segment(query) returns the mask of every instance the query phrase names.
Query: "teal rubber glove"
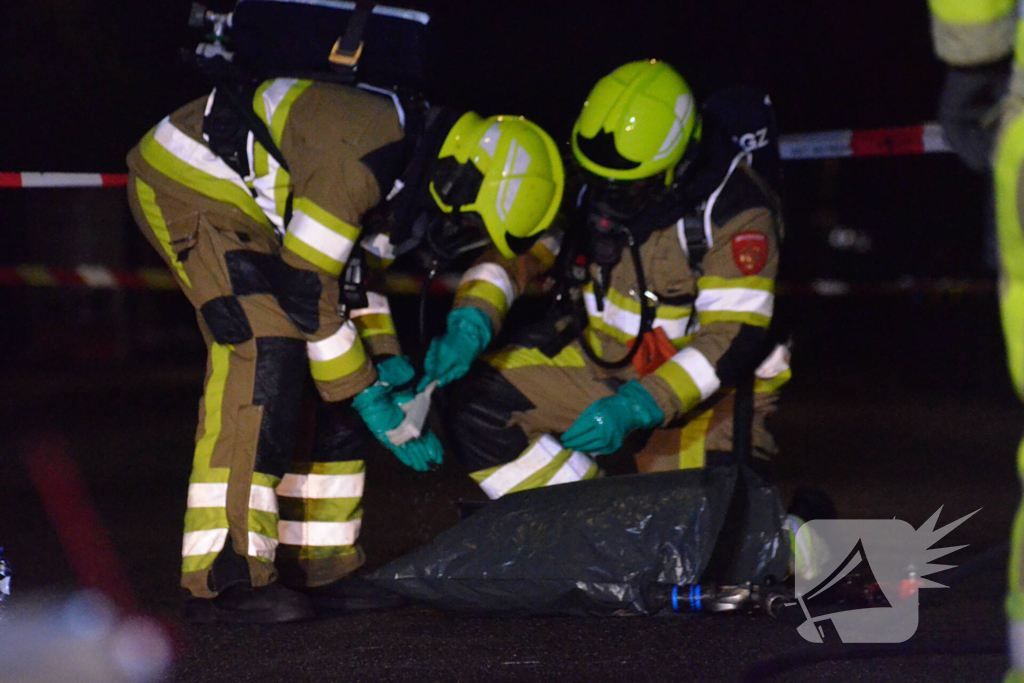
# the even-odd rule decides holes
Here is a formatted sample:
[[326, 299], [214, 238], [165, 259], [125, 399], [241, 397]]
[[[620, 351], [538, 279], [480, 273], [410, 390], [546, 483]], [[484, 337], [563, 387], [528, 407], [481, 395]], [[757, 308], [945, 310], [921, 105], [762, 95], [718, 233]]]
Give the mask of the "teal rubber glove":
[[424, 375], [416, 390], [423, 391], [432, 381], [437, 380], [439, 388], [464, 376], [478, 355], [487, 347], [492, 337], [492, 329], [490, 320], [484, 312], [472, 307], [454, 309], [447, 315], [447, 329], [444, 335], [436, 338], [431, 342], [424, 360]]
[[615, 452], [622, 446], [625, 436], [633, 430], [654, 428], [664, 422], [665, 416], [649, 393], [639, 382], [630, 381], [619, 389], [617, 394], [597, 400], [589, 406], [563, 435], [561, 441], [563, 446], [582, 452], [596, 454], [607, 454]]
[[400, 424], [405, 416], [399, 405], [413, 398], [412, 392], [401, 392], [393, 395], [390, 385], [378, 382], [359, 393], [353, 400], [353, 405], [369, 429], [382, 444], [389, 448], [402, 463], [417, 471], [427, 471], [432, 463], [439, 464], [443, 457], [443, 450], [440, 443], [434, 434], [427, 432], [415, 439], [399, 446], [392, 443], [386, 433]]
[[376, 365], [376, 369], [378, 374], [378, 381], [389, 386], [394, 387], [403, 385], [411, 381], [415, 375], [415, 371], [406, 357], [402, 356], [392, 356], [381, 362]]

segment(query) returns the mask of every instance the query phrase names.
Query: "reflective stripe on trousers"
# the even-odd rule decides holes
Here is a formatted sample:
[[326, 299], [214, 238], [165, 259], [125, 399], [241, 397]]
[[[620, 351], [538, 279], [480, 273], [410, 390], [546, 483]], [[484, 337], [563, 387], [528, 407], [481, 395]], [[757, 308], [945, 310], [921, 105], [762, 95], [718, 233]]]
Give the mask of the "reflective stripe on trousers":
[[590, 479], [598, 476], [599, 469], [594, 461], [586, 454], [563, 447], [558, 440], [549, 435], [544, 435], [531, 442], [528, 448], [516, 459], [508, 463], [472, 473], [472, 477], [492, 500], [509, 493], [530, 489]]

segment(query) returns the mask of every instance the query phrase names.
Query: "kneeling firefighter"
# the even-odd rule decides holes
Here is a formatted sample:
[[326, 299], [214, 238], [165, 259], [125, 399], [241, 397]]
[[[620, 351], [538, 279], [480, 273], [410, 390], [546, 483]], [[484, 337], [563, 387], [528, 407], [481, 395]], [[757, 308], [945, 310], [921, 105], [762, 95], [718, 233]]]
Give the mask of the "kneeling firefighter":
[[594, 85], [572, 130], [571, 148], [584, 180], [575, 206], [577, 228], [567, 234], [561, 257], [572, 277], [568, 291], [577, 312], [512, 337], [511, 345], [485, 356], [451, 399], [451, 432], [458, 454], [490, 499], [521, 490], [594, 478], [601, 472], [594, 456], [618, 451], [632, 431], [646, 432], [648, 439], [634, 458], [641, 473], [737, 462], [763, 463], [775, 449], [763, 419], [773, 405], [773, 391], [789, 378], [788, 351], [769, 342], [782, 227], [780, 203], [771, 184], [779, 166], [771, 104], [765, 95], [737, 87], [715, 95], [699, 110], [687, 82], [668, 64], [654, 60], [625, 64]]
[[[552, 139], [535, 124], [516, 116], [485, 117], [433, 107], [417, 120], [390, 94], [338, 83], [276, 77], [233, 92], [220, 88], [180, 108], [153, 128], [129, 154], [129, 197], [133, 216], [194, 307], [209, 353], [188, 494], [182, 554], [182, 585], [191, 593], [186, 615], [196, 620], [285, 621], [308, 617], [316, 603], [341, 607], [380, 606], [348, 576], [365, 561], [358, 543], [365, 453], [373, 448], [370, 432], [404, 464], [421, 471], [442, 459], [442, 448], [433, 433], [395, 435], [413, 392], [401, 390], [416, 374], [399, 347], [385, 297], [372, 293], [339, 302], [350, 265], [365, 244], [383, 258], [419, 246], [442, 250], [488, 237], [502, 260], [530, 248], [549, 224], [562, 198], [563, 168]], [[304, 385], [311, 374], [322, 400], [311, 462], [293, 460]], [[369, 210], [383, 205], [391, 218], [390, 235], [364, 235], [361, 223]], [[492, 270], [478, 270], [482, 291]], [[467, 288], [479, 281], [468, 273]]]

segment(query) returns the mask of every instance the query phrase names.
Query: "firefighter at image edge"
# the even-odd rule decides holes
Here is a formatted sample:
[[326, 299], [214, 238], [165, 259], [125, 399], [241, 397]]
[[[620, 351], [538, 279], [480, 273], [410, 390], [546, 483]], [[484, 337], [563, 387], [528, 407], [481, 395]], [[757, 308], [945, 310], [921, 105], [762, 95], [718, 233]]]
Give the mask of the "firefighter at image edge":
[[[929, 0], [935, 54], [949, 66], [939, 108], [939, 117], [949, 144], [968, 166], [979, 172], [993, 172], [996, 227], [999, 258], [999, 300], [1010, 378], [1019, 396], [1024, 397], [1024, 214], [1020, 205], [1022, 169], [1024, 165], [1024, 22], [1019, 15], [1020, 10], [1012, 0]], [[1018, 507], [1012, 530], [1006, 604], [1010, 666], [1005, 681], [1024, 682], [1024, 571], [1024, 507]], [[1017, 455], [1018, 473], [1024, 475], [1024, 440]]]
[[[579, 218], [564, 237], [562, 257], [576, 274], [572, 284], [573, 312], [512, 334], [509, 346], [487, 352], [448, 398], [446, 416], [455, 452], [490, 499], [526, 489], [591, 479], [603, 473], [594, 456], [618, 451], [631, 431], [645, 432], [650, 436], [633, 458], [640, 473], [728, 464], [743, 459], [760, 472], [777, 448], [763, 421], [775, 405], [778, 390], [790, 377], [788, 346], [770, 341], [782, 227], [780, 201], [770, 182], [777, 182], [778, 156], [770, 99], [754, 88], [731, 87], [712, 95], [700, 110], [685, 79], [664, 61], [648, 60], [624, 64], [594, 85], [571, 132], [571, 150], [583, 183], [565, 194]], [[462, 357], [463, 369], [483, 350], [500, 320], [503, 308], [464, 310], [460, 340], [435, 339], [429, 352]], [[801, 522], [791, 516], [784, 522], [793, 535]], [[754, 170], [764, 160], [765, 176]]]
[[[338, 307], [346, 263], [360, 257], [378, 269], [424, 243], [457, 252], [460, 244], [488, 244], [487, 251], [463, 274], [452, 314], [480, 309], [488, 317], [509, 303], [533, 274], [551, 266], [556, 248], [546, 231], [560, 205], [564, 183], [563, 165], [551, 136], [523, 117], [479, 115], [442, 107], [426, 108], [417, 119], [393, 93], [326, 82], [276, 78], [231, 99], [218, 88], [174, 112], [149, 131], [128, 156], [130, 207], [143, 233], [166, 262], [194, 308], [208, 351], [182, 544], [182, 585], [189, 591], [184, 614], [190, 620], [276, 622], [307, 618], [319, 607], [346, 609], [386, 606], [395, 598], [350, 575], [365, 561], [358, 541], [366, 453], [374, 435], [404, 464], [420, 472], [441, 461], [442, 446], [429, 430], [397, 446], [391, 440], [406, 416], [399, 406], [413, 398], [414, 370], [400, 348], [386, 297], [370, 288], [359, 307]], [[320, 395], [311, 461], [293, 461], [304, 389], [311, 374]], [[239, 114], [239, 102], [250, 107], [260, 121]], [[265, 144], [253, 129], [259, 124], [273, 139]], [[383, 216], [370, 231], [368, 216]]]

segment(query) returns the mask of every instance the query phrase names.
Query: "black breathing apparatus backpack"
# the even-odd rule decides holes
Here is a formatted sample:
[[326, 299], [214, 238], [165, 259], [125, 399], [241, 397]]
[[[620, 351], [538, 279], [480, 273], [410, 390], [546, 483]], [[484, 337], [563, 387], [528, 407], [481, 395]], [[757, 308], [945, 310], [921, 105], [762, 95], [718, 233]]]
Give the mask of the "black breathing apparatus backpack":
[[[204, 40], [182, 54], [216, 89], [202, 127], [209, 148], [244, 178], [249, 172], [247, 154], [250, 135], [287, 171], [289, 167], [265, 123], [253, 112], [252, 101], [258, 85], [267, 79], [290, 78], [336, 83], [368, 90], [393, 101], [405, 134], [402, 141], [378, 150], [366, 161], [388, 201], [398, 194], [391, 207], [406, 226], [425, 192], [423, 169], [414, 160], [434, 158], [444, 139], [436, 133], [453, 117], [449, 111], [430, 107], [425, 98], [432, 84], [438, 50], [436, 33], [427, 12], [369, 2], [340, 0], [238, 0], [230, 13], [216, 13], [194, 3], [189, 22], [192, 27], [210, 29]], [[361, 250], [354, 251], [342, 277], [342, 305], [350, 309], [365, 306], [364, 270]], [[290, 220], [291, 200], [289, 195], [284, 214], [285, 224]]]

